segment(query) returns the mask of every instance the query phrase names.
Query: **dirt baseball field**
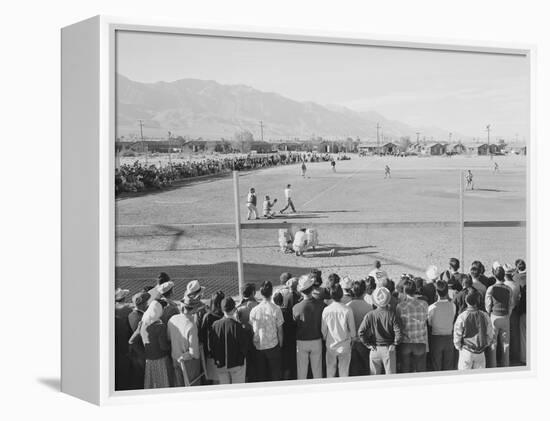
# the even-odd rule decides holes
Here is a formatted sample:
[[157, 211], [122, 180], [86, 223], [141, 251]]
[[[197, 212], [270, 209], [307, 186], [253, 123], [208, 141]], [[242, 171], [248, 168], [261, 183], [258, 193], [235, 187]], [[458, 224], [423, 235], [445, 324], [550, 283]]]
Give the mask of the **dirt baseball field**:
[[[299, 164], [239, 173], [239, 198], [245, 282], [259, 282], [269, 279], [277, 283], [280, 273], [286, 271], [298, 276], [314, 267], [321, 269], [324, 275], [335, 272], [357, 278], [366, 276], [375, 260], [380, 260], [391, 277], [395, 278], [405, 271], [422, 276], [430, 263], [445, 269], [449, 257], [459, 257], [459, 187], [461, 171], [471, 169], [475, 188], [464, 192], [465, 263], [480, 259], [488, 268], [494, 260], [512, 263], [516, 258], [526, 257], [527, 231], [524, 226], [516, 226], [515, 221], [525, 221], [527, 212], [526, 156], [493, 157], [360, 157], [351, 154], [351, 161], [336, 161], [336, 172], [332, 171], [328, 162], [308, 163], [305, 178], [301, 176]], [[166, 271], [176, 282], [176, 295], [183, 294], [184, 285], [191, 279], [199, 279], [209, 293], [219, 288], [233, 295], [237, 290], [237, 264], [233, 178], [229, 175], [188, 181], [168, 190], [117, 199], [116, 204], [116, 285], [135, 291], [147, 284], [152, 284], [160, 271]], [[246, 195], [250, 187], [256, 188], [259, 212], [265, 194], [277, 199], [276, 212], [285, 206], [284, 187], [292, 184], [292, 196], [297, 214], [286, 213], [270, 220], [247, 221]], [[300, 228], [315, 228], [318, 232], [320, 246], [301, 257], [279, 251], [278, 230], [287, 226], [293, 233]], [[493, 227], [474, 227], [488, 221], [498, 221]], [[384, 178], [384, 165], [391, 167], [391, 178]], [[494, 172], [494, 161], [500, 166], [498, 172]]]

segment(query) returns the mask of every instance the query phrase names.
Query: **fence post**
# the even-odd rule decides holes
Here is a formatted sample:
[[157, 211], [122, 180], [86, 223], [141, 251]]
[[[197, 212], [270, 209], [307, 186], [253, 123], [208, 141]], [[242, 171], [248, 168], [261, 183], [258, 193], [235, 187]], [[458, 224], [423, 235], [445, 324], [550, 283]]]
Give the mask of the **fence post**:
[[459, 172], [460, 181], [459, 179], [459, 240], [460, 246], [459, 253], [460, 265], [465, 269], [464, 254], [464, 178], [462, 169]]
[[239, 295], [242, 295], [244, 282], [242, 251], [241, 226], [240, 210], [239, 201], [239, 180], [238, 171], [233, 170], [233, 175], [234, 195], [235, 215], [236, 244], [237, 256], [238, 283]]

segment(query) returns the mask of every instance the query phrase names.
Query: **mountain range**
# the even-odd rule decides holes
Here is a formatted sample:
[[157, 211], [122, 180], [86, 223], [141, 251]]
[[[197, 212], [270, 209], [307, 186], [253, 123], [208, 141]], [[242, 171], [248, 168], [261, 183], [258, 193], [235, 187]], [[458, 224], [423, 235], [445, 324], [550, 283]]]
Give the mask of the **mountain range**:
[[329, 138], [359, 137], [363, 140], [376, 140], [376, 126], [380, 123], [382, 135], [396, 139], [404, 135], [416, 140], [416, 131], [428, 139], [443, 140], [448, 139], [448, 131], [435, 127], [413, 127], [401, 122], [387, 119], [375, 111], [362, 112], [339, 106], [323, 105], [312, 102], [301, 102], [273, 93], [261, 91], [245, 85], [224, 85], [211, 80], [185, 79], [169, 82], [144, 83], [133, 81], [122, 75], [117, 75], [117, 136], [131, 137], [140, 135], [139, 119], [143, 121], [143, 134], [145, 138], [165, 138], [169, 131], [175, 136], [201, 137], [205, 139], [232, 139], [235, 133], [247, 130], [253, 133], [255, 140], [260, 138], [260, 120], [263, 124], [264, 140], [272, 140], [319, 137]]

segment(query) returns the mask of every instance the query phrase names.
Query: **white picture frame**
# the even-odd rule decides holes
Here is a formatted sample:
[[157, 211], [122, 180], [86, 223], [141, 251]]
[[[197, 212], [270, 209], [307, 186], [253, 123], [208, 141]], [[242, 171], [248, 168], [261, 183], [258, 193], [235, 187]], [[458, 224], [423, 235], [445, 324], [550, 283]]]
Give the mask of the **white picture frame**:
[[[291, 33], [273, 28], [254, 28], [225, 25], [221, 26], [188, 24], [168, 21], [132, 19], [97, 16], [62, 29], [62, 324], [62, 364], [61, 391], [99, 405], [164, 400], [189, 400], [262, 395], [267, 388], [271, 394], [310, 392], [332, 388], [344, 389], [390, 386], [407, 381], [412, 386], [425, 382], [427, 376], [449, 383], [474, 381], [478, 378], [491, 379], [505, 375], [509, 378], [532, 376], [536, 374], [536, 359], [531, 332], [535, 331], [536, 300], [528, 299], [528, 363], [526, 367], [501, 369], [471, 373], [427, 373], [408, 376], [403, 375], [379, 377], [375, 380], [367, 378], [328, 379], [260, 384], [243, 384], [230, 387], [186, 388], [159, 391], [147, 390], [122, 392], [114, 390], [114, 361], [113, 330], [115, 265], [114, 260], [115, 225], [114, 184], [115, 94], [114, 90], [115, 66], [115, 34], [118, 30], [251, 38], [292, 41], [385, 46], [420, 49], [525, 55], [530, 60], [531, 116], [527, 186], [527, 225], [528, 239], [527, 262], [533, 268], [533, 254], [535, 214], [533, 207], [536, 192], [532, 189], [536, 149], [534, 110], [535, 77], [534, 72], [536, 51], [533, 45], [475, 42], [464, 43], [454, 40], [438, 40], [343, 33], [327, 33], [296, 30]], [[536, 282], [530, 282], [529, 297], [536, 293]]]

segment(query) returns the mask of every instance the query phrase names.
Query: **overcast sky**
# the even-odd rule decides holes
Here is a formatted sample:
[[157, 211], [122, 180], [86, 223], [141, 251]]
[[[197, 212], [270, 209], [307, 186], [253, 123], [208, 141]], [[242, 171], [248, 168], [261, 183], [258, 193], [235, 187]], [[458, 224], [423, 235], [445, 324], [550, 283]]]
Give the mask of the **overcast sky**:
[[387, 117], [415, 126], [432, 126], [474, 137], [486, 137], [486, 124], [491, 124], [493, 135], [509, 138], [527, 139], [529, 134], [529, 70], [528, 59], [524, 57], [496, 55], [305, 43], [127, 32], [119, 32], [117, 42], [117, 72], [135, 81], [145, 82], [170, 81], [186, 78], [213, 80], [223, 84], [244, 84], [263, 91], [275, 92], [295, 100], [346, 106], [357, 111], [376, 111]]

